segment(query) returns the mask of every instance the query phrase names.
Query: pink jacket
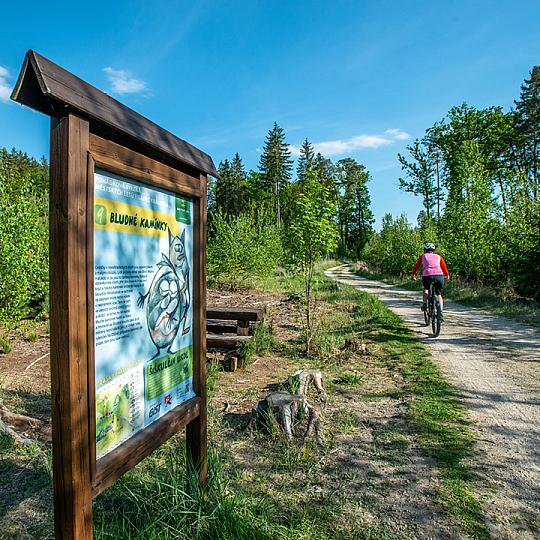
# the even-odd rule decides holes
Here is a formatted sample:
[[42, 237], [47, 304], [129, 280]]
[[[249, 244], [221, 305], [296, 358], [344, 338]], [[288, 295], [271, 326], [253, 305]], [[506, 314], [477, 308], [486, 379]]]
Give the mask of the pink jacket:
[[415, 276], [421, 265], [423, 267], [422, 276], [431, 276], [444, 275], [445, 277], [449, 277], [449, 273], [444, 260], [441, 256], [435, 253], [427, 252], [418, 258], [412, 272], [412, 276]]

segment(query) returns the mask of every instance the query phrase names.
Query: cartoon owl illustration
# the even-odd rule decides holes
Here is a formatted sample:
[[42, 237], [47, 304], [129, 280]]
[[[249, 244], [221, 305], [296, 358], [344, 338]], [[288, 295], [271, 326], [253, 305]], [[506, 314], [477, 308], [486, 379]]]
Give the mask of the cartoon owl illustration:
[[188, 333], [190, 329], [187, 323], [190, 304], [189, 279], [189, 263], [186, 255], [185, 244], [185, 229], [180, 236], [174, 236], [169, 229], [169, 250], [168, 255], [162, 253], [162, 259], [157, 264], [157, 269], [147, 294], [139, 293], [138, 306], [142, 308], [146, 301], [146, 313], [147, 325], [151, 339], [156, 347], [157, 351], [153, 358], [157, 358], [161, 353], [162, 349], [167, 348], [167, 352], [171, 353], [171, 346], [181, 326], [183, 334]]

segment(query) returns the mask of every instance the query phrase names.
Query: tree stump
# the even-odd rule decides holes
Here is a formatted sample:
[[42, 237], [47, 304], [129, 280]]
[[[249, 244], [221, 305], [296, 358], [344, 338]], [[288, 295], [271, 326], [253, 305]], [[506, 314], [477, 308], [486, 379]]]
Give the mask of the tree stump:
[[273, 392], [258, 403], [257, 407], [253, 407], [249, 421], [245, 431], [252, 432], [254, 425], [268, 423], [270, 415], [275, 413], [288, 442], [294, 439], [294, 421], [298, 416], [301, 409], [307, 418], [307, 427], [302, 439], [302, 445], [314, 433], [318, 444], [323, 446], [321, 423], [319, 414], [313, 406], [308, 402], [307, 398], [310, 382], [315, 386], [318, 395], [325, 404], [327, 400], [327, 395], [324, 389], [320, 370], [300, 370], [292, 375], [292, 383], [295, 393], [284, 391]]
[[292, 384], [293, 388], [297, 394], [307, 397], [309, 389], [310, 383], [313, 383], [319, 397], [325, 403], [327, 402], [328, 398], [323, 386], [322, 378], [322, 374], [320, 370], [310, 369], [312, 370], [299, 370], [292, 375]]

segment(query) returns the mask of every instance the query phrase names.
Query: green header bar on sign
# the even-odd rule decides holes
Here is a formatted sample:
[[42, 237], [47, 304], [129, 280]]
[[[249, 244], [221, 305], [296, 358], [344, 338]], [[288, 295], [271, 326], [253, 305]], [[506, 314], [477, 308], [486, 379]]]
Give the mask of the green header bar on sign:
[[188, 199], [182, 197], [176, 196], [175, 201], [176, 199], [176, 221], [183, 223], [187, 225], [191, 224], [191, 220], [190, 205], [191, 201]]

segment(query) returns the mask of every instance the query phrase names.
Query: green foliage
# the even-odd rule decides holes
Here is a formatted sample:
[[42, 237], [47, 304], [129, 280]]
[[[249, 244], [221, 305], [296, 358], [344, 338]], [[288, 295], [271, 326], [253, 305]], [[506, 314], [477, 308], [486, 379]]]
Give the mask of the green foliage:
[[416, 140], [414, 144], [406, 147], [413, 160], [409, 163], [403, 155], [398, 154], [398, 158], [404, 171], [408, 177], [408, 179], [399, 178], [400, 189], [422, 197], [424, 211], [428, 219], [433, 217], [433, 211], [437, 202], [440, 198], [440, 190], [438, 185], [435, 181], [436, 166], [433, 160], [425, 146], [425, 141]]
[[39, 336], [37, 332], [33, 330], [30, 330], [27, 334], [27, 339], [31, 342], [35, 342], [38, 340]]
[[526, 297], [531, 297], [540, 302], [540, 274], [538, 270], [540, 258], [540, 205], [538, 204], [525, 215], [511, 220], [508, 227], [502, 232], [505, 236], [503, 242], [508, 249], [502, 256], [503, 266], [508, 269], [508, 273], [511, 277], [511, 282], [518, 293]]
[[[540, 101], [540, 66], [534, 66], [521, 88], [520, 99], [516, 101], [516, 109], [506, 113], [499, 107], [477, 109], [464, 103], [451, 109], [443, 120], [427, 130], [425, 137], [408, 148], [412, 161], [397, 155], [409, 179], [401, 181], [401, 189], [423, 197], [424, 210], [418, 220], [418, 227], [411, 227], [404, 218], [384, 217], [382, 230], [364, 248], [363, 258], [384, 272], [399, 276], [409, 272], [425, 241], [437, 243], [451, 273], [474, 282], [503, 290], [505, 294], [510, 290], [540, 301], [540, 279], [538, 273], [538, 263], [540, 251]], [[434, 217], [433, 204], [441, 202], [444, 197], [444, 209]]]
[[282, 255], [282, 249], [280, 236], [275, 225], [264, 219], [260, 219], [254, 222], [250, 215], [244, 214], [228, 219], [222, 214], [217, 214], [213, 219], [207, 247], [207, 268], [209, 281], [216, 283], [225, 283], [238, 286], [244, 283], [251, 277], [256, 276], [263, 277], [268, 275], [277, 265]]
[[241, 159], [238, 152], [231, 163], [227, 160], [222, 161], [219, 165], [218, 170], [220, 177], [216, 180], [213, 192], [214, 196], [210, 199], [209, 210], [214, 213], [221, 213], [226, 216], [238, 216], [246, 210], [247, 200], [247, 179], [245, 170]]
[[9, 322], [31, 315], [44, 301], [48, 293], [48, 168], [45, 161], [39, 162], [20, 152], [0, 150], [0, 212], [2, 216], [0, 223], [0, 321]]
[[292, 204], [293, 210], [286, 234], [287, 247], [289, 260], [296, 266], [300, 267], [305, 272], [310, 272], [312, 277], [314, 264], [321, 258], [334, 250], [337, 242], [337, 232], [334, 219], [335, 205], [331, 198], [328, 187], [320, 181], [319, 175], [315, 169], [308, 169], [305, 181], [300, 185]]
[[7, 336], [3, 335], [0, 334], [0, 353], [2, 353], [7, 354], [11, 352], [12, 348], [11, 342]]
[[402, 275], [410, 272], [417, 258], [422, 252], [422, 246], [424, 242], [421, 231], [415, 228], [409, 223], [404, 215], [394, 218], [389, 213], [383, 217], [381, 231], [372, 237], [364, 249], [363, 258], [378, 269], [396, 275]]
[[302, 143], [296, 170], [297, 174], [296, 181], [291, 181], [292, 162], [291, 153], [282, 128], [275, 124], [266, 137], [259, 167], [261, 172], [249, 171], [246, 175], [239, 154], [231, 160], [223, 160], [219, 166], [220, 179], [209, 181], [208, 196], [208, 219], [211, 239], [213, 221], [219, 212], [228, 218], [245, 213], [251, 214], [255, 222], [262, 215], [267, 216], [285, 235], [296, 220], [297, 198], [303, 192], [308, 172], [312, 169], [318, 175], [319, 183], [328, 189], [327, 197], [333, 202], [332, 218], [338, 225], [339, 235], [338, 254], [342, 256], [358, 256], [373, 232], [374, 217], [371, 208], [371, 201], [368, 185], [370, 174], [364, 166], [350, 158], [345, 158], [336, 163], [316, 152], [313, 146], [307, 139]]
[[289, 261], [302, 273], [304, 284], [304, 297], [306, 305], [305, 331], [306, 337], [306, 350], [308, 357], [311, 352], [311, 343], [313, 335], [312, 304], [312, 282], [315, 263], [324, 256], [332, 252], [337, 244], [337, 231], [334, 219], [335, 211], [335, 204], [331, 196], [328, 186], [322, 182], [316, 169], [307, 169], [305, 180], [301, 183], [292, 204], [291, 216], [285, 236]]
[[492, 219], [492, 198], [487, 170], [477, 141], [463, 141], [458, 149], [455, 158], [455, 175], [440, 226], [447, 256], [447, 263], [454, 273], [473, 279], [485, 279], [496, 268], [492, 243], [494, 223]]
[[348, 386], [357, 386], [361, 385], [364, 381], [364, 377], [356, 371], [352, 372], [348, 371], [339, 375], [333, 382], [336, 384]]
[[372, 235], [374, 218], [371, 208], [371, 200], [367, 184], [370, 178], [369, 173], [365, 167], [349, 157], [339, 161], [336, 165], [337, 173], [335, 191], [335, 196], [338, 209], [337, 214], [340, 236], [340, 250], [345, 254], [351, 253], [359, 257], [362, 249]]
[[306, 138], [300, 149], [300, 156], [298, 160], [297, 167], [297, 180], [302, 183], [306, 177], [307, 170], [314, 166], [316, 161], [315, 154], [313, 146], [309, 142], [307, 138]]
[[257, 323], [253, 332], [253, 339], [240, 345], [240, 351], [246, 360], [249, 361], [255, 355], [261, 355], [272, 350], [276, 346], [276, 342], [272, 327], [262, 322]]

